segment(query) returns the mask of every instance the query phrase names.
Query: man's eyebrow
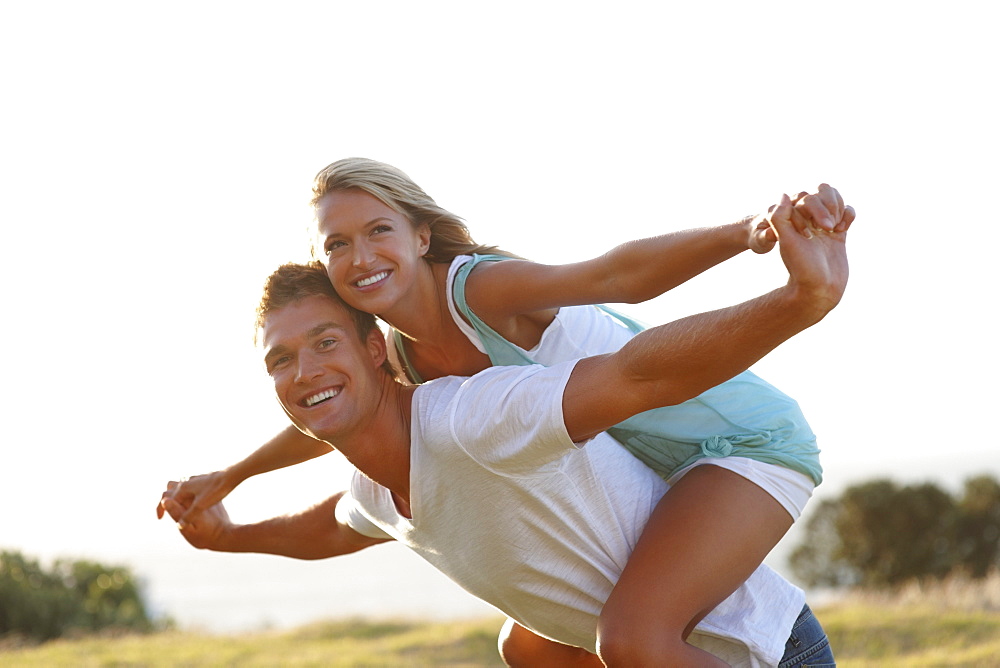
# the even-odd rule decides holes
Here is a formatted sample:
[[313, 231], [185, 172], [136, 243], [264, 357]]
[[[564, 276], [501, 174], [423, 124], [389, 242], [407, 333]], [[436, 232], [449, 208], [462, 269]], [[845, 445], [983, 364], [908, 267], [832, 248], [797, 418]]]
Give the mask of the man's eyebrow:
[[265, 364], [269, 362], [276, 357], [280, 356], [288, 351], [288, 347], [283, 345], [278, 345], [269, 349], [267, 353], [265, 354], [264, 359]]
[[335, 330], [339, 332], [343, 332], [347, 329], [338, 323], [333, 321], [329, 321], [317, 325], [309, 330], [308, 329], [307, 336], [311, 338], [317, 336], [327, 330]]

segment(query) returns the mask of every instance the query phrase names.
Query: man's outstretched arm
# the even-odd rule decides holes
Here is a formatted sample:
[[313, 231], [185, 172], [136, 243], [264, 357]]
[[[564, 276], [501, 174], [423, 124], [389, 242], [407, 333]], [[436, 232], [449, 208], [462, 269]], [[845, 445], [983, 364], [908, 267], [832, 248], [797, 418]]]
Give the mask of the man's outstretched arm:
[[[364, 536], [337, 520], [334, 509], [345, 492], [341, 492], [304, 511], [249, 524], [233, 524], [222, 504], [216, 504], [185, 518], [178, 526], [184, 538], [195, 548], [226, 552], [246, 552], [272, 554], [300, 559], [319, 559], [351, 553], [388, 540]], [[174, 499], [164, 495], [163, 508], [176, 520], [180, 520], [186, 509]]]
[[792, 221], [792, 205], [786, 196], [772, 214], [771, 221], [779, 238], [779, 251], [789, 273], [787, 284], [762, 296], [734, 306], [688, 317], [642, 332], [617, 353], [580, 360], [564, 392], [563, 407], [567, 429], [574, 440], [584, 440], [633, 415], [652, 408], [681, 403], [742, 372], [789, 338], [820, 321], [840, 300], [847, 285], [848, 267], [845, 242], [848, 225], [838, 225], [839, 232], [815, 231], [811, 239], [795, 232]]

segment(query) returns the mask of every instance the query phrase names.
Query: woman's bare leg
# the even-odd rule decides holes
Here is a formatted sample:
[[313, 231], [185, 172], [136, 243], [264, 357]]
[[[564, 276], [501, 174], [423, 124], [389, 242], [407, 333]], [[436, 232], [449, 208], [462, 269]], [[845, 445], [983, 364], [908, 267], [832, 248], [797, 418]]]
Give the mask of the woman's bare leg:
[[598, 628], [598, 652], [608, 666], [700, 666], [725, 665], [721, 660], [685, 642], [694, 625], [743, 583], [791, 526], [793, 518], [767, 491], [730, 470], [707, 464], [692, 468], [665, 494], [654, 511], [601, 615]]
[[539, 668], [553, 666], [572, 668], [603, 668], [603, 663], [596, 655], [583, 649], [562, 644], [541, 637], [508, 618], [501, 631], [498, 644], [501, 656], [507, 665], [516, 668]]

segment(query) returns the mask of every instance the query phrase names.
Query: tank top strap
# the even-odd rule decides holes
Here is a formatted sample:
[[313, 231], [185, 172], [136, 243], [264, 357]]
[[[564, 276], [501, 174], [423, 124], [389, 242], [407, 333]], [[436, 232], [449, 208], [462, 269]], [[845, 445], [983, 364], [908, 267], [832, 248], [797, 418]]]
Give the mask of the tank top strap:
[[404, 374], [413, 384], [423, 384], [424, 380], [413, 366], [406, 351], [404, 338], [397, 329], [391, 328], [392, 336], [395, 349]]
[[637, 320], [603, 304], [597, 304], [595, 307], [613, 317], [621, 323], [635, 335], [647, 328], [644, 324]]
[[486, 352], [494, 366], [521, 366], [535, 363], [518, 348], [508, 341], [477, 316], [468, 305], [466, 298], [465, 291], [467, 280], [473, 268], [482, 262], [493, 262], [507, 260], [512, 258], [499, 255], [484, 255], [474, 254], [471, 260], [460, 267], [456, 273], [452, 291], [456, 308], [474, 328], [481, 341]]
[[[498, 255], [482, 255], [474, 254], [471, 260], [457, 269], [452, 287], [453, 297], [456, 308], [474, 328], [493, 364], [500, 366], [515, 366], [535, 364], [536, 362], [522, 350], [507, 340], [488, 325], [474, 313], [467, 303], [465, 291], [467, 279], [476, 265], [482, 262], [491, 262], [507, 260], [512, 258]], [[637, 333], [644, 330], [645, 326], [636, 320], [605, 305], [596, 305], [596, 307], [616, 319], [632, 332]]]

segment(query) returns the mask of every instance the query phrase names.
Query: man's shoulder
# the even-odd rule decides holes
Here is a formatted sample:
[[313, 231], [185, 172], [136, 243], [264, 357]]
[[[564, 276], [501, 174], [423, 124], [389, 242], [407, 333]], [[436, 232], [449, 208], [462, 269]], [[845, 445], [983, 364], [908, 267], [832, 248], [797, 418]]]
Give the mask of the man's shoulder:
[[566, 381], [574, 367], [570, 364], [551, 367], [537, 365], [525, 366], [493, 367], [470, 377], [445, 377], [426, 384], [415, 393], [413, 408], [413, 440], [423, 449], [450, 451], [456, 447], [476, 460], [493, 468], [518, 458], [519, 465], [525, 450], [538, 451], [538, 457], [532, 457], [532, 462], [547, 461], [557, 454], [573, 447], [565, 428], [562, 413], [562, 398]]
[[539, 365], [513, 366], [498, 366], [490, 367], [472, 376], [447, 376], [427, 382], [417, 388], [414, 401], [421, 406], [436, 406], [438, 410], [445, 404], [473, 404], [476, 409], [502, 405], [515, 397], [537, 395], [549, 397], [557, 387], [559, 397], [576, 361], [572, 361], [550, 367]]

